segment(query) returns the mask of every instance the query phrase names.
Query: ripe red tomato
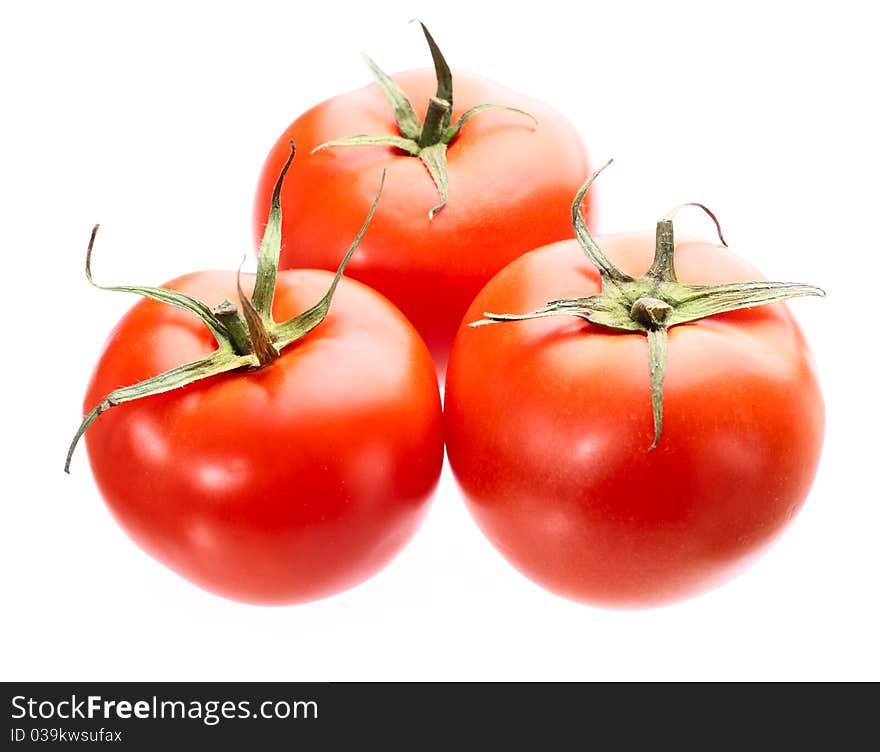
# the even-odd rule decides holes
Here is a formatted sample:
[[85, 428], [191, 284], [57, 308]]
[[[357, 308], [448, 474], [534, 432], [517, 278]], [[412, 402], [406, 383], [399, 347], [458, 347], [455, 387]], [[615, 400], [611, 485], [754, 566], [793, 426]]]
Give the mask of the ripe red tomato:
[[[494, 278], [472, 303], [454, 344], [446, 383], [445, 418], [448, 458], [473, 515], [488, 538], [513, 565], [542, 586], [575, 600], [617, 607], [655, 606], [697, 593], [731, 578], [765, 550], [801, 507], [816, 471], [824, 430], [824, 407], [811, 358], [800, 330], [784, 304], [734, 311], [669, 328], [662, 436], [654, 449], [647, 339], [643, 332], [621, 333], [576, 318], [556, 316], [478, 328], [465, 326], [487, 312], [523, 312], [538, 309], [552, 299], [593, 295], [599, 291], [599, 276], [574, 240], [557, 243], [520, 257]], [[718, 284], [759, 278], [754, 269], [727, 250], [701, 241], [678, 242], [675, 258], [679, 279], [690, 284]], [[598, 238], [607, 256], [629, 275], [643, 274], [651, 265], [655, 236], [647, 233]]]
[[[399, 134], [393, 111], [376, 84], [324, 101], [295, 120], [279, 138], [266, 159], [258, 185], [253, 216], [255, 238], [259, 241], [266, 218], [274, 181], [287, 155], [289, 139], [294, 139], [300, 150], [297, 167], [286, 181], [281, 196], [283, 215], [281, 268], [312, 267], [335, 270], [346, 245], [357, 230], [374, 195], [379, 173], [387, 168], [386, 191], [370, 228], [345, 273], [381, 292], [402, 310], [426, 341], [442, 374], [461, 317], [480, 288], [509, 261], [537, 246], [572, 236], [568, 205], [588, 168], [580, 136], [567, 120], [547, 106], [477, 76], [455, 74], [453, 121], [470, 108], [489, 101], [528, 110], [537, 120], [537, 126], [521, 113], [498, 110], [479, 114], [467, 122], [448, 148], [448, 204], [430, 220], [429, 211], [439, 203], [437, 188], [420, 159], [386, 146], [354, 146], [331, 148], [312, 154], [311, 150], [328, 141], [355, 134]], [[394, 79], [409, 97], [416, 113], [423, 113], [437, 86], [434, 71], [426, 69], [394, 75]]]
[[[377, 572], [402, 548], [419, 526], [440, 473], [443, 452], [439, 392], [429, 353], [408, 321], [381, 296], [359, 283], [342, 278], [325, 320], [264, 368], [221, 374], [168, 393], [133, 401], [105, 413], [87, 430], [86, 441], [95, 480], [113, 515], [138, 545], [176, 572], [212, 592], [241, 601], [276, 605], [317, 599], [359, 583]], [[114, 329], [92, 377], [84, 402], [87, 412], [118, 386], [136, 383], [181, 364], [208, 356], [218, 345], [207, 327], [190, 313], [146, 299], [132, 308]], [[273, 310], [277, 320], [289, 319], [325, 296], [333, 276], [322, 270], [279, 272]], [[197, 272], [167, 284], [212, 304], [236, 297], [236, 274], [223, 272]]]

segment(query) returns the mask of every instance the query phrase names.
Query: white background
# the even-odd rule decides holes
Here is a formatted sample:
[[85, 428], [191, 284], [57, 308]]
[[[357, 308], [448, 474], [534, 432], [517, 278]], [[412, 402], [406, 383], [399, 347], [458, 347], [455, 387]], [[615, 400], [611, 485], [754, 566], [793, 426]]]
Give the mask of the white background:
[[[869, 3], [543, 2], [535, 4], [458, 2], [268, 3], [4, 3], [0, 12], [0, 230], [4, 271], [2, 579], [2, 679], [384, 680], [388, 679], [880, 679], [878, 596], [878, 302], [878, 52]], [[369, 81], [358, 52], [367, 51], [389, 72], [429, 64], [415, 16], [427, 22], [454, 68], [481, 73], [557, 106], [581, 129], [594, 162], [615, 156], [599, 187], [602, 230], [649, 228], [660, 213], [683, 200], [703, 200], [721, 217], [731, 246], [771, 277], [822, 284], [829, 296], [791, 304], [814, 346], [827, 403], [827, 435], [819, 476], [800, 516], [769, 554], [739, 580], [700, 598], [657, 611], [617, 612], [587, 608], [547, 594], [508, 566], [473, 526], [446, 470], [428, 522], [404, 553], [379, 576], [350, 592], [305, 607], [259, 608], [229, 603], [196, 589], [140, 552], [113, 522], [95, 490], [83, 451], [76, 457], [70, 478], [61, 472], [66, 445], [79, 420], [82, 392], [105, 335], [133, 300], [89, 288], [81, 271], [90, 225], [103, 222], [96, 276], [105, 281], [159, 283], [195, 268], [235, 268], [250, 245], [251, 194], [265, 153], [284, 127], [309, 105]], [[712, 236], [704, 218], [682, 216], [681, 228]]]

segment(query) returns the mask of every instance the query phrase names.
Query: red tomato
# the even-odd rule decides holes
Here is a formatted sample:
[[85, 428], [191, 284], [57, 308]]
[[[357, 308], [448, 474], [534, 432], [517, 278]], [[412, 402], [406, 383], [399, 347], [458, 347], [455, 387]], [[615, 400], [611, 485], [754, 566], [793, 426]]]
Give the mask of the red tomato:
[[[801, 507], [816, 471], [824, 430], [823, 402], [805, 340], [784, 303], [726, 313], [669, 329], [662, 439], [650, 452], [653, 433], [647, 339], [643, 333], [620, 333], [571, 317], [552, 317], [458, 330], [447, 377], [445, 412], [448, 457], [473, 515], [488, 538], [511, 563], [541, 586], [578, 601], [617, 607], [655, 606], [698, 593], [734, 576], [765, 550]], [[590, 295], [599, 292], [599, 276], [574, 240], [554, 244], [523, 256], [499, 273], [476, 298], [463, 321], [478, 321], [484, 312], [523, 312], [538, 309], [552, 299]], [[715, 284], [759, 278], [754, 269], [725, 249], [702, 242], [678, 242], [675, 261], [681, 282]], [[600, 237], [598, 243], [623, 272], [640, 276], [651, 266], [655, 235], [649, 233]]]
[[[208, 590], [235, 600], [272, 605], [318, 599], [359, 583], [377, 572], [397, 554], [418, 528], [440, 473], [443, 452], [439, 392], [430, 355], [409, 322], [386, 300], [361, 284], [342, 278], [325, 321], [263, 368], [222, 374], [175, 391], [127, 403], [102, 415], [87, 431], [86, 440], [95, 480], [113, 515], [138, 545], [176, 572]], [[218, 345], [208, 329], [194, 315], [147, 299], [134, 306], [113, 330], [84, 397], [87, 411], [111, 391], [211, 353]], [[310, 307], [326, 293], [333, 275], [321, 270], [279, 272], [273, 312], [280, 321]], [[201, 272], [182, 277], [166, 285], [212, 303], [236, 298], [235, 273]]]
[[[508, 262], [537, 246], [572, 236], [569, 203], [588, 169], [580, 137], [568, 121], [547, 106], [484, 79], [464, 74], [455, 74], [453, 121], [473, 106], [490, 101], [520, 108], [535, 116], [538, 125], [520, 113], [498, 110], [482, 113], [467, 121], [448, 149], [449, 198], [445, 208], [429, 220], [429, 211], [439, 203], [437, 188], [420, 160], [394, 148], [369, 146], [335, 147], [311, 154], [312, 149], [328, 141], [355, 134], [399, 134], [391, 107], [376, 84], [324, 101], [301, 116], [283, 132], [266, 159], [258, 185], [253, 216], [255, 238], [259, 241], [267, 216], [273, 184], [289, 152], [290, 138], [300, 147], [296, 169], [287, 177], [281, 196], [283, 215], [281, 268], [312, 267], [335, 270], [345, 247], [358, 229], [374, 196], [379, 173], [388, 170], [383, 197], [370, 228], [345, 273], [383, 293], [404, 312], [426, 341], [442, 374], [454, 334], [468, 305], [483, 285]], [[434, 70], [425, 69], [393, 75], [421, 117], [437, 86]]]

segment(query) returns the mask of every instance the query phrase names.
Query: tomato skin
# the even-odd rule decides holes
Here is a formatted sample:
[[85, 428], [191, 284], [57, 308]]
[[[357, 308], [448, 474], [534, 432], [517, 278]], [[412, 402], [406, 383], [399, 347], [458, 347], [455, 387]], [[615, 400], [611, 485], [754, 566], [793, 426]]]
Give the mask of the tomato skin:
[[[469, 120], [448, 148], [449, 202], [431, 221], [427, 212], [440, 202], [436, 188], [421, 160], [388, 147], [338, 147], [311, 154], [313, 148], [332, 139], [358, 134], [399, 134], [391, 108], [375, 84], [344, 94], [315, 106], [292, 123], [279, 138], [264, 163], [256, 193], [253, 224], [257, 247], [266, 221], [273, 184], [289, 152], [290, 138], [297, 144], [297, 168], [287, 177], [280, 197], [283, 212], [281, 268], [311, 267], [335, 270], [346, 247], [356, 233], [374, 197], [382, 169], [388, 169], [383, 196], [372, 224], [345, 272], [384, 294], [404, 312], [426, 341], [442, 374], [461, 317], [480, 288], [509, 261], [538, 246], [572, 236], [570, 202], [589, 170], [580, 136], [567, 120], [547, 106], [482, 78], [455, 73], [453, 122], [470, 107], [490, 101], [523, 109], [535, 115], [539, 126], [521, 114], [500, 110], [482, 113]], [[433, 70], [424, 69], [393, 75], [421, 117], [437, 87]]]
[[[654, 450], [648, 451], [653, 435], [646, 336], [611, 331], [572, 317], [557, 317], [471, 328], [465, 325], [485, 312], [527, 312], [553, 299], [598, 293], [599, 277], [572, 239], [525, 254], [498, 274], [475, 299], [454, 342], [446, 383], [445, 420], [448, 459], [471, 512], [486, 536], [513, 565], [544, 588], [583, 603], [626, 608], [657, 606], [699, 593], [732, 578], [765, 550], [799, 510], [809, 490], [818, 463], [824, 431], [824, 406], [807, 345], [787, 306], [779, 304], [725, 314], [669, 329], [662, 438]], [[692, 241], [677, 243], [676, 265], [681, 282], [707, 284], [760, 279], [756, 271], [725, 248]], [[649, 233], [600, 237], [599, 244], [626, 273], [640, 276], [651, 264], [655, 235]]]
[[[439, 477], [443, 453], [439, 389], [429, 353], [409, 323], [388, 301], [359, 283], [342, 278], [325, 320], [304, 338], [285, 349], [276, 361], [258, 370], [225, 374], [177, 390], [122, 405], [103, 414], [87, 431], [86, 441], [95, 481], [115, 518], [138, 545], [176, 572], [209, 591], [242, 602], [282, 605], [321, 598], [366, 580], [391, 560], [417, 530]], [[114, 329], [94, 372], [83, 404], [88, 411], [113, 389], [208, 355], [217, 345], [201, 321], [175, 308], [144, 299], [132, 308]], [[279, 272], [273, 313], [277, 321], [289, 319], [324, 296], [333, 275], [317, 270]], [[193, 294], [211, 305], [236, 297], [234, 272], [199, 272], [176, 279], [166, 286]], [[253, 287], [253, 278], [243, 277], [243, 286]]]

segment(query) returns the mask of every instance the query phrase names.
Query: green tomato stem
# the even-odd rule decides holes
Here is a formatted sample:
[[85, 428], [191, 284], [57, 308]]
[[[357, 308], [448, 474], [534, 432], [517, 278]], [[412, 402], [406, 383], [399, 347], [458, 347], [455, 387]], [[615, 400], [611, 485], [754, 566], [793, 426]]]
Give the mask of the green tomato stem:
[[421, 149], [441, 143], [445, 132], [451, 111], [451, 105], [448, 101], [432, 96], [429, 101], [418, 144]]
[[214, 307], [212, 311], [225, 328], [235, 352], [240, 355], [252, 354], [253, 349], [247, 323], [235, 304], [228, 300], [224, 300], [223, 302]]

